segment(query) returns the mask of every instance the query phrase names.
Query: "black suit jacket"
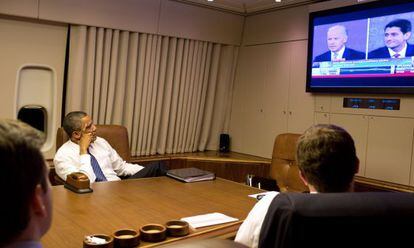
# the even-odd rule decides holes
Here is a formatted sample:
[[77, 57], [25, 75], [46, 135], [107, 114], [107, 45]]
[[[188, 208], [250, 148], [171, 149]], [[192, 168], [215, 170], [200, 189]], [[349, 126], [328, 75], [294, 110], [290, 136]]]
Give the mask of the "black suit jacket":
[[412, 224], [414, 220], [414, 193], [386, 193], [370, 192], [368, 193], [322, 193], [318, 194], [282, 193], [274, 198], [268, 210], [262, 226], [259, 241], [259, 247], [270, 248], [293, 248], [316, 247], [320, 248], [345, 247], [404, 247], [405, 242], [412, 243]]
[[[345, 48], [344, 52], [343, 57], [345, 60], [358, 60], [365, 59], [365, 53], [349, 48]], [[327, 61], [331, 61], [331, 51], [328, 51], [324, 53], [315, 57], [314, 62], [320, 62]]]
[[[368, 53], [368, 59], [385, 58], [391, 58], [388, 48], [385, 46], [374, 50]], [[407, 43], [406, 57], [413, 56], [414, 56], [414, 45], [409, 44]]]

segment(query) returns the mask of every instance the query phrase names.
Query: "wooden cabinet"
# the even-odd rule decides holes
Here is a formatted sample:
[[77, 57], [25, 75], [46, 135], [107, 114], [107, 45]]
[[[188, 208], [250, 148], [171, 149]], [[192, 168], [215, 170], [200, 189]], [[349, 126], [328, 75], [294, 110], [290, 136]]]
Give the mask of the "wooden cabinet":
[[231, 130], [230, 130], [232, 150], [245, 153], [255, 154], [259, 154], [263, 147], [262, 134], [264, 120], [263, 107], [263, 101], [262, 92], [264, 91], [265, 77], [267, 69], [268, 60], [266, 60], [266, 49], [262, 46], [244, 47], [240, 53], [240, 58], [235, 81], [237, 82], [234, 88], [231, 121]]
[[[132, 157], [130, 163], [136, 163], [144, 166], [155, 161], [162, 161], [168, 169], [173, 169], [193, 167], [213, 172], [218, 177], [242, 183], [245, 183], [247, 174], [252, 174], [261, 177], [268, 177], [271, 160], [250, 155], [232, 152], [228, 153], [219, 153], [215, 151], [206, 151], [204, 152], [187, 153], [177, 154], [170, 154], [136, 157]], [[55, 172], [52, 160], [47, 160], [50, 168], [49, 178], [51, 179], [52, 185], [61, 184], [55, 180]]]
[[275, 137], [280, 133], [291, 132], [300, 133], [313, 124], [314, 98], [309, 94], [305, 92], [306, 71], [297, 68], [306, 68], [306, 62], [307, 46], [306, 41], [296, 41], [252, 46], [245, 46], [241, 50], [235, 81], [230, 128], [230, 134], [232, 138], [232, 150], [239, 152], [270, 158]]
[[359, 171], [357, 175], [364, 176], [366, 171], [366, 153], [367, 143], [368, 121], [368, 117], [363, 115], [354, 115], [334, 114], [330, 114], [330, 123], [340, 126], [347, 130], [350, 133], [354, 140], [356, 149], [357, 155], [360, 161]]
[[302, 133], [313, 124], [314, 98], [311, 93], [305, 93], [306, 85], [306, 71], [301, 68], [306, 68], [307, 60], [306, 62], [307, 56], [303, 56], [307, 53], [307, 41], [297, 41], [293, 42], [290, 42], [291, 56], [290, 77], [287, 114], [288, 114], [288, 126], [287, 131], [293, 133]]
[[259, 176], [264, 177], [268, 176], [269, 170], [269, 164], [265, 163], [254, 163], [256, 162], [248, 163], [237, 162], [213, 161], [209, 161], [186, 159], [172, 159], [170, 163], [170, 168], [175, 168], [173, 169], [182, 168], [194, 167], [200, 169], [210, 171], [216, 174], [217, 177], [219, 177], [237, 182], [244, 183], [248, 174], [251, 174]]
[[413, 140], [414, 120], [410, 119], [398, 118], [379, 117], [369, 116], [368, 142], [367, 145], [366, 170], [365, 176], [371, 178], [407, 185], [409, 184], [412, 152], [413, 148], [412, 144]]
[[358, 175], [368, 178], [405, 185], [413, 185], [414, 176], [412, 172], [414, 168], [412, 156], [413, 152], [413, 143], [414, 119], [408, 118], [401, 118], [378, 116], [350, 114], [342, 114], [322, 112], [315, 112], [315, 123], [331, 123], [343, 127], [351, 134], [354, 139], [358, 157], [360, 161], [360, 169]]
[[246, 179], [247, 174], [252, 174], [257, 176], [266, 177], [269, 175], [269, 170], [271, 161], [268, 159], [234, 152], [226, 153], [221, 153], [214, 151], [207, 151], [205, 152], [201, 152], [177, 154], [169, 154], [145, 157], [137, 157], [133, 158], [133, 162], [143, 165], [155, 161], [163, 160], [164, 164], [170, 169], [186, 168], [191, 167], [195, 167], [204, 170], [212, 171], [218, 177], [238, 182], [244, 183]]

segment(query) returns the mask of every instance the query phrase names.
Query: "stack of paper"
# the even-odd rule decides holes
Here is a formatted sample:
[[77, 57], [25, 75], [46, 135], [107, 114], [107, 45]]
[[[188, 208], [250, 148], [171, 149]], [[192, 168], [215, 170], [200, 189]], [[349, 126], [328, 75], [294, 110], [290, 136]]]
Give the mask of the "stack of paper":
[[167, 172], [167, 176], [174, 178], [181, 181], [188, 182], [194, 182], [210, 180], [214, 180], [215, 178], [215, 174], [211, 172], [198, 169], [199, 168], [184, 168], [180, 169], [176, 169], [170, 170]]
[[214, 225], [226, 223], [236, 221], [239, 219], [231, 217], [220, 213], [211, 213], [209, 214], [199, 215], [180, 219], [189, 223], [191, 227], [196, 228]]

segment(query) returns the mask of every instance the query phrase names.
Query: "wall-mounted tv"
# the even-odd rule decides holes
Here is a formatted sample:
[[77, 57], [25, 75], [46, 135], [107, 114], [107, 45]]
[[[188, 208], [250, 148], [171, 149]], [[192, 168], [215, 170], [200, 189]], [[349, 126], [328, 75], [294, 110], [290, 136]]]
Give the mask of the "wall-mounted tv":
[[380, 0], [346, 7], [315, 12], [310, 13], [309, 27], [307, 79], [306, 92], [324, 92], [375, 93], [414, 93], [414, 34], [412, 34], [414, 26], [414, 1], [404, 0]]

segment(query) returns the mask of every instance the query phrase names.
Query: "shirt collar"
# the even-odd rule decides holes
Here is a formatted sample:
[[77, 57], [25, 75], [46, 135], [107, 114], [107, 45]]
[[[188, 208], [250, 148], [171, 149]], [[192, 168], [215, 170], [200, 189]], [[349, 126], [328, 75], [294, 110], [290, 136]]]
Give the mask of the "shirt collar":
[[[399, 54], [400, 54], [398, 58], [404, 58], [406, 54], [407, 47], [407, 43], [405, 43], [403, 49], [399, 52], [398, 53]], [[389, 54], [390, 52], [390, 57], [393, 58], [395, 54], [397, 54], [397, 52], [394, 51], [390, 48], [388, 48]]]
[[[337, 52], [335, 53], [337, 54], [336, 58], [339, 59], [343, 58], [344, 50], [345, 50], [345, 46], [344, 46]], [[334, 57], [334, 52], [331, 51], [331, 61]]]

